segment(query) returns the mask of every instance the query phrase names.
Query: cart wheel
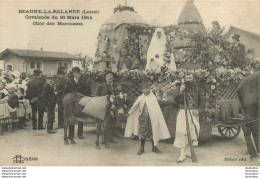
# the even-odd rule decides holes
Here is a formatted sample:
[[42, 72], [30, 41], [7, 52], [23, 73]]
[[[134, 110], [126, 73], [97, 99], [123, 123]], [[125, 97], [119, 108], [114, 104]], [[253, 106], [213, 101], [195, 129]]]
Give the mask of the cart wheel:
[[219, 125], [218, 130], [221, 135], [222, 136], [226, 138], [233, 139], [237, 137], [240, 134], [241, 130], [241, 126], [220, 126]]

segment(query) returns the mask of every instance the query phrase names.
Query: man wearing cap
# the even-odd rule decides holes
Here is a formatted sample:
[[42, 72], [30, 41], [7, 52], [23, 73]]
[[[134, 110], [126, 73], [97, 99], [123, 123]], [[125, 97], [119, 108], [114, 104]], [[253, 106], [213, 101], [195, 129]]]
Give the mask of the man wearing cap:
[[[201, 88], [195, 83], [193, 74], [191, 73], [186, 73], [185, 75], [185, 79], [182, 83], [182, 85], [176, 90], [178, 91], [174, 97], [174, 102], [175, 106], [179, 107], [180, 109], [177, 116], [176, 125], [176, 137], [173, 146], [179, 148], [180, 150], [180, 155], [177, 161], [179, 163], [183, 162], [184, 161], [186, 157], [185, 153], [188, 145], [188, 140], [186, 126], [186, 118], [185, 109], [187, 109], [189, 127], [192, 141], [192, 145], [196, 146], [198, 145], [199, 131], [200, 129], [199, 118], [203, 116], [204, 111], [205, 107], [205, 99], [204, 94], [202, 88]], [[186, 101], [186, 107], [188, 108], [185, 108], [184, 101], [185, 103]], [[184, 93], [186, 97], [186, 98], [184, 98]], [[190, 153], [189, 151], [188, 154]]]
[[[73, 67], [72, 70], [72, 77], [70, 77], [66, 83], [65, 88], [64, 90], [65, 94], [72, 92], [77, 92], [82, 94], [86, 96], [91, 96], [91, 91], [90, 82], [86, 77], [81, 74], [80, 69], [79, 67]], [[83, 139], [83, 124], [82, 122], [78, 122], [78, 137], [79, 139]], [[70, 126], [71, 128], [71, 133], [68, 134], [71, 134], [72, 138], [74, 137], [74, 126]]]
[[34, 77], [27, 85], [27, 90], [26, 95], [27, 97], [30, 101], [32, 110], [32, 120], [33, 130], [37, 130], [37, 120], [36, 115], [38, 111], [38, 130], [46, 129], [43, 126], [44, 104], [43, 106], [42, 95], [42, 89], [46, 82], [46, 80], [42, 78], [42, 71], [38, 69], [35, 69], [34, 72]]
[[[114, 81], [114, 75], [112, 71], [111, 70], [107, 70], [105, 73], [105, 80], [107, 81], [99, 85], [98, 89], [96, 93], [96, 96], [116, 95], [118, 95], [122, 90], [121, 85], [115, 82]], [[117, 118], [110, 118], [109, 122], [107, 128], [108, 126], [108, 141], [112, 143], [115, 143], [114, 139], [113, 139], [116, 133], [120, 136], [118, 137], [122, 137], [117, 131], [118, 127], [117, 129], [115, 125], [116, 119]]]
[[63, 116], [63, 104], [64, 90], [66, 82], [66, 79], [64, 75], [65, 75], [64, 71], [62, 67], [59, 67], [57, 71], [56, 90], [55, 88], [56, 95], [56, 99], [58, 107], [58, 125], [57, 129], [62, 128], [63, 128], [64, 121]]
[[246, 63], [245, 54], [245, 46], [241, 43], [240, 42], [240, 35], [238, 34], [234, 34], [232, 37], [232, 43], [233, 47], [232, 54], [233, 58], [232, 56], [232, 63], [234, 67], [241, 67]]

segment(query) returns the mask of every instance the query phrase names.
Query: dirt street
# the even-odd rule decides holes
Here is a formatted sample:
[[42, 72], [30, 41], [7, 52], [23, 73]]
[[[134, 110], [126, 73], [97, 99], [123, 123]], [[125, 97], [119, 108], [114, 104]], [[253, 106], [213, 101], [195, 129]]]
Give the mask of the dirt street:
[[[84, 135], [85, 139], [81, 140], [77, 138], [75, 139], [76, 143], [75, 145], [64, 145], [63, 134], [63, 129], [59, 129], [56, 134], [49, 134], [45, 131], [47, 130], [35, 131], [31, 129], [31, 123], [28, 123], [29, 127], [23, 130], [18, 130], [12, 133], [7, 132], [3, 135], [0, 136], [0, 146], [1, 150], [0, 159], [0, 166], [9, 165], [15, 165], [19, 166], [23, 165], [48, 166], [85, 166], [89, 165], [96, 166], [98, 165], [107, 166], [179, 166], [183, 165], [188, 166], [198, 166], [202, 165], [207, 166], [239, 166], [260, 165], [258, 160], [250, 161], [247, 151], [245, 141], [243, 137], [243, 132], [241, 132], [239, 136], [233, 140], [226, 140], [221, 137], [216, 128], [213, 129], [212, 137], [212, 141], [201, 145], [195, 149], [198, 159], [198, 163], [192, 163], [190, 158], [187, 158], [184, 163], [180, 164], [176, 163], [179, 154], [178, 149], [174, 148], [171, 143], [163, 141], [159, 143], [158, 147], [162, 152], [162, 154], [156, 154], [151, 151], [151, 141], [147, 141], [145, 147], [145, 153], [140, 156], [136, 155], [140, 145], [139, 140], [131, 140], [127, 138], [123, 139], [116, 139], [117, 143], [110, 144], [110, 148], [105, 148], [104, 144], [99, 151], [95, 147], [95, 127], [91, 126], [84, 126]], [[17, 155], [21, 155], [25, 160], [23, 164], [13, 163], [13, 158]], [[57, 123], [56, 121], [53, 126], [56, 127]], [[36, 162], [35, 158], [39, 159]], [[77, 125], [75, 129], [77, 132]]]

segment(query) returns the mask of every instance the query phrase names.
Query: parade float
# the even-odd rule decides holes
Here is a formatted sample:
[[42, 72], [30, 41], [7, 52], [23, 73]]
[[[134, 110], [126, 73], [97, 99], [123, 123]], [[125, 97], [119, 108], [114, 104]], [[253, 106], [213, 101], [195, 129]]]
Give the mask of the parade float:
[[[204, 117], [200, 119], [201, 129], [200, 140], [209, 140], [211, 137], [212, 126], [216, 126], [223, 137], [230, 138], [235, 138], [239, 134], [241, 129], [239, 124], [243, 116], [242, 110], [236, 94], [236, 89], [239, 82], [245, 77], [259, 69], [259, 63], [253, 49], [247, 49], [244, 59], [246, 62], [241, 66], [234, 65], [234, 61], [238, 58], [237, 54], [239, 53], [227, 39], [222, 36], [213, 34], [206, 31], [199, 13], [192, 1], [187, 1], [179, 17], [177, 25], [173, 25], [162, 27], [166, 36], [166, 49], [163, 57], [164, 63], [159, 73], [146, 71], [144, 67], [147, 61], [146, 54], [153, 34], [157, 27], [148, 26], [136, 13], [132, 18], [127, 18], [129, 24], [121, 22], [121, 31], [119, 23], [108, 23], [113, 21], [117, 15], [123, 20], [124, 14], [134, 14], [134, 9], [130, 7], [120, 6], [116, 8], [113, 16], [101, 27], [101, 31], [98, 38], [98, 46], [96, 56], [97, 59], [95, 69], [86, 73], [94, 79], [92, 80], [100, 83], [104, 81], [104, 70], [111, 69], [115, 72], [116, 80], [120, 82], [125, 93], [127, 93], [131, 105], [138, 96], [142, 94], [140, 85], [143, 80], [149, 80], [151, 89], [155, 94], [160, 104], [172, 137], [175, 137], [175, 131], [176, 117], [178, 109], [173, 106], [173, 97], [176, 91], [176, 87], [173, 82], [177, 80], [182, 80], [186, 72], [193, 73], [195, 80], [205, 90], [206, 105]], [[120, 47], [126, 46], [129, 51], [128, 55], [134, 60], [138, 59], [140, 68], [117, 71], [115, 67], [118, 59]], [[168, 65], [174, 59], [177, 69], [176, 71], [169, 70]], [[109, 32], [103, 33], [104, 29], [113, 29], [113, 33]], [[100, 63], [106, 64], [101, 68]], [[109, 33], [111, 34], [109, 39]], [[119, 36], [121, 40], [118, 40]]]

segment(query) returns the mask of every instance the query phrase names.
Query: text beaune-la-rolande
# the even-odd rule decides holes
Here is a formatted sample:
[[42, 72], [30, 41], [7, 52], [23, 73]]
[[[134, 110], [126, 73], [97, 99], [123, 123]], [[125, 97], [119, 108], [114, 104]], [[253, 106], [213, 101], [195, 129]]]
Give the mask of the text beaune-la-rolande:
[[57, 9], [51, 10], [20, 10], [22, 9], [18, 10], [18, 13], [31, 14], [99, 14], [99, 10], [55, 10]]
[[[25, 16], [26, 19], [39, 20], [52, 20], [50, 19], [56, 20], [60, 19], [61, 20], [67, 19], [68, 20], [81, 20], [79, 19], [90, 20], [94, 18], [90, 15], [88, 14], [99, 14], [99, 10], [55, 10], [20, 10], [17, 12], [22, 13], [28, 13]], [[77, 22], [57, 22], [56, 24], [59, 25], [83, 25], [83, 23]], [[34, 20], [33, 25], [55, 25], [55, 23], [56, 22], [43, 22], [35, 21]], [[45, 14], [43, 15], [37, 15], [39, 14]]]

